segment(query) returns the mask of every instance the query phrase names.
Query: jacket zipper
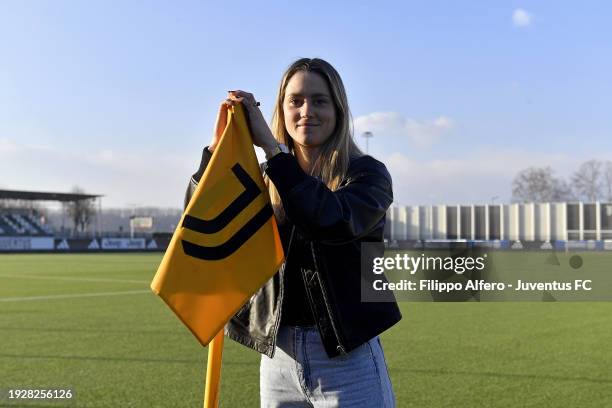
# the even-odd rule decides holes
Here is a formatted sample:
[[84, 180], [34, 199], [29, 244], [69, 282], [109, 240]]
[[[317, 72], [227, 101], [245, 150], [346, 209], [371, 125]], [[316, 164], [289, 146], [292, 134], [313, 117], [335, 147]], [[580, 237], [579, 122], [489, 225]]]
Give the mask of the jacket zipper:
[[310, 245], [314, 263], [315, 267], [319, 272], [318, 277], [321, 290], [330, 319], [330, 322], [332, 326], [332, 329], [336, 338], [337, 344], [337, 349], [342, 355], [347, 354], [345, 348], [342, 343], [340, 339], [339, 333], [332, 313], [329, 300], [324, 286], [321, 281], [321, 270], [317, 262], [317, 258], [315, 254], [314, 243], [311, 242]]

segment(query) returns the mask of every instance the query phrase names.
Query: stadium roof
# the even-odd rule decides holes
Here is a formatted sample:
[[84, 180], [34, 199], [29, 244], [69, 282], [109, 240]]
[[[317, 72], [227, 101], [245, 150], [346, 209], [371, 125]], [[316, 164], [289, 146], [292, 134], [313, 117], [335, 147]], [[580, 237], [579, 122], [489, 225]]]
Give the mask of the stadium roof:
[[42, 192], [7, 190], [0, 190], [0, 200], [5, 199], [40, 201], [50, 201], [71, 202], [89, 199], [95, 199], [104, 196], [102, 195], [70, 193]]

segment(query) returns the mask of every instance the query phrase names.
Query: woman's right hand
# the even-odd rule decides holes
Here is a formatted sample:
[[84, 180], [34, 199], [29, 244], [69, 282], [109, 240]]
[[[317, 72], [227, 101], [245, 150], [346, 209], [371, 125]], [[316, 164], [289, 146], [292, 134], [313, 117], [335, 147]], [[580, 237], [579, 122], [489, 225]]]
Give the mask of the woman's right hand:
[[246, 114], [249, 127], [253, 140], [254, 145], [263, 148], [265, 152], [268, 149], [273, 149], [278, 145], [268, 125], [265, 120], [257, 102], [253, 94], [240, 90], [235, 90], [233, 91], [229, 91], [229, 98], [226, 100], [231, 104], [242, 103], [244, 109]]
[[225, 130], [227, 123], [227, 111], [230, 105], [225, 100], [220, 105], [216, 120], [215, 128], [211, 142], [208, 149], [212, 154], [219, 142], [224, 130]]
[[276, 147], [277, 143], [260, 110], [257, 106], [253, 94], [238, 90], [236, 91], [229, 91], [229, 97], [221, 103], [217, 117], [213, 138], [208, 149], [212, 153], [218, 144], [227, 124], [227, 110], [232, 106], [238, 103], [243, 103], [248, 119], [249, 125], [252, 135], [254, 144], [264, 149], [265, 152]]

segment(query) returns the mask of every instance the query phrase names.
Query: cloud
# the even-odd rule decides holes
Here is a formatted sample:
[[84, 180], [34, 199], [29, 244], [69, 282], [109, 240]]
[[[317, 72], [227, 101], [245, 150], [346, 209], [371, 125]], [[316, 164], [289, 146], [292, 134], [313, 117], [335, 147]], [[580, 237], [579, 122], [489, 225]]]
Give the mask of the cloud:
[[491, 150], [481, 149], [462, 157], [447, 159], [418, 160], [401, 153], [394, 153], [382, 159], [387, 166], [393, 179], [395, 202], [404, 205], [489, 203], [492, 197], [499, 196], [498, 202], [509, 202], [511, 194], [511, 183], [514, 176], [521, 170], [528, 167], [549, 165], [554, 168], [562, 169], [569, 165], [574, 166], [566, 155], [557, 153], [547, 154], [518, 150]]
[[367, 131], [372, 132], [375, 136], [380, 135], [387, 137], [397, 137], [408, 140], [418, 147], [429, 147], [436, 143], [454, 128], [454, 124], [453, 120], [445, 116], [440, 116], [432, 120], [426, 121], [405, 117], [401, 114], [396, 112], [375, 112], [369, 114], [357, 117], [354, 121], [355, 133], [358, 136]]
[[513, 10], [512, 20], [515, 26], [517, 26], [522, 27], [531, 25], [532, 20], [533, 16], [525, 10], [520, 8]]
[[14, 153], [18, 150], [18, 146], [16, 144], [9, 140], [5, 138], [0, 138], [0, 154]]

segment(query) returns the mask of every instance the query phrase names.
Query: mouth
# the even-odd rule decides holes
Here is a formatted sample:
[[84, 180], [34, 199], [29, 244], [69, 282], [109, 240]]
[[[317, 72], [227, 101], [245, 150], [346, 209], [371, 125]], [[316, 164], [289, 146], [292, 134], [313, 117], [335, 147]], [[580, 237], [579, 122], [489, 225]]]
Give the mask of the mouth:
[[320, 125], [316, 124], [298, 124], [297, 127], [303, 127], [307, 128], [312, 127], [316, 127]]

